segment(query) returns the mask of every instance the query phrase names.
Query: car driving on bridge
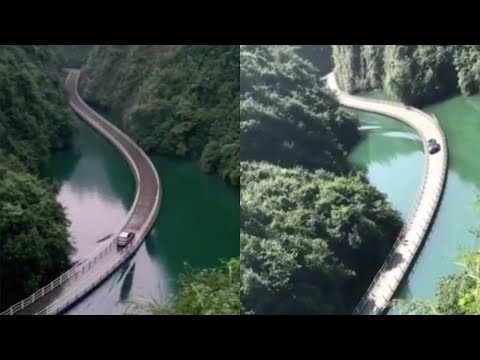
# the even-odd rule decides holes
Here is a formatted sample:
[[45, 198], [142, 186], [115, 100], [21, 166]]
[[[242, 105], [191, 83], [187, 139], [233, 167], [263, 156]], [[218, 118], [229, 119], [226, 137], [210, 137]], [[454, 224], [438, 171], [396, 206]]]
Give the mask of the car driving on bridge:
[[131, 232], [121, 232], [117, 238], [117, 246], [120, 247], [124, 247], [131, 243], [134, 239], [135, 237], [135, 233]]
[[440, 151], [440, 144], [434, 139], [429, 139], [427, 143], [427, 147], [430, 154], [434, 154]]

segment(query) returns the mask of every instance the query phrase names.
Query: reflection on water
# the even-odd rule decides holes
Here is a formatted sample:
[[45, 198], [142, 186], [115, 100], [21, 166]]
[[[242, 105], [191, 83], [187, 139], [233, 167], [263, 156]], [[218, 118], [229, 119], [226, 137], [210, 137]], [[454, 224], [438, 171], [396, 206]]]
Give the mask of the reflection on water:
[[123, 282], [120, 291], [120, 302], [125, 302], [128, 298], [132, 287], [133, 281], [133, 277], [135, 270], [135, 262], [128, 270], [123, 280]]
[[407, 217], [414, 203], [417, 188], [419, 184], [424, 165], [423, 146], [420, 139], [413, 129], [398, 121], [380, 115], [360, 112], [356, 112], [360, 119], [361, 125], [370, 124], [376, 124], [368, 130], [363, 131], [363, 139], [350, 154], [349, 159], [353, 168], [365, 171], [369, 180], [377, 189], [386, 194], [388, 199], [401, 214], [404, 219]]
[[365, 126], [360, 126], [358, 127], [359, 131], [369, 131], [374, 130], [381, 129], [381, 126], [375, 125], [367, 125]]
[[[57, 198], [65, 207], [67, 216], [71, 222], [70, 230], [71, 242], [75, 248], [75, 252], [72, 257], [72, 261], [80, 260], [103, 244], [97, 241], [110, 234], [123, 220], [134, 197], [134, 180], [127, 163], [120, 156], [114, 148], [82, 122], [78, 121], [78, 132], [75, 138], [74, 148], [70, 151], [56, 153], [49, 162], [46, 172], [48, 176], [60, 184], [59, 194]], [[113, 181], [115, 177], [108, 172], [115, 172], [117, 176], [123, 183], [123, 195], [119, 197]]]
[[383, 136], [392, 138], [401, 139], [412, 140], [416, 142], [421, 141], [421, 139], [419, 135], [410, 133], [395, 132], [391, 131], [393, 132], [385, 132], [384, 131]]

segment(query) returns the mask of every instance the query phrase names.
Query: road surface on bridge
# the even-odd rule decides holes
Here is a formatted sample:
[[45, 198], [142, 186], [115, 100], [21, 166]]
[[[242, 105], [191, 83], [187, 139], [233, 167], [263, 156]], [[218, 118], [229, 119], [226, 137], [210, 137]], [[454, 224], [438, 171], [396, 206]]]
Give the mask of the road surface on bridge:
[[[440, 204], [447, 175], [448, 152], [446, 138], [436, 118], [412, 107], [399, 103], [365, 98], [348, 94], [339, 89], [334, 73], [332, 73], [323, 78], [327, 82], [327, 86], [334, 94], [342, 106], [363, 111], [376, 113], [400, 120], [416, 130], [423, 140], [425, 157], [423, 176], [413, 208], [400, 233], [391, 251], [363, 297], [354, 311], [354, 314], [371, 315], [382, 314], [389, 305], [400, 283], [407, 272], [429, 231], [431, 225], [435, 218], [436, 210]], [[428, 152], [427, 143], [428, 139], [435, 139], [440, 145], [440, 151], [433, 155]]]

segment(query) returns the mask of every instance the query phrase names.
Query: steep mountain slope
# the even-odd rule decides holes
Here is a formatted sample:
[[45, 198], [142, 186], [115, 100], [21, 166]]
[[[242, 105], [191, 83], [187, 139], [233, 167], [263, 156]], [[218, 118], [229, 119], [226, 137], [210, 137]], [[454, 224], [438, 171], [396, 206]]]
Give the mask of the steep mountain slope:
[[167, 45], [131, 45], [129, 46], [95, 46], [90, 53], [81, 82], [81, 93], [88, 102], [111, 113], [120, 119], [120, 126], [149, 153], [171, 155], [198, 160], [203, 171], [219, 174], [225, 181], [239, 186], [239, 136], [238, 132], [239, 116], [239, 59], [238, 46], [208, 45], [183, 46]]
[[55, 201], [55, 187], [38, 177], [52, 151], [70, 146], [73, 134], [72, 117], [61, 82], [57, 59], [53, 50], [46, 46], [22, 46], [0, 46], [0, 310], [8, 306], [33, 292], [57, 276], [68, 267], [68, 222], [61, 206]]

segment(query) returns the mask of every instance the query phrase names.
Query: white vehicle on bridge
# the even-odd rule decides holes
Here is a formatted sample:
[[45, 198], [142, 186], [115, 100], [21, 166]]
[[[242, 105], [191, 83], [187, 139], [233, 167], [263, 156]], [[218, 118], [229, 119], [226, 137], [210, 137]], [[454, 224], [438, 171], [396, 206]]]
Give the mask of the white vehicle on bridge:
[[135, 233], [131, 232], [121, 232], [117, 238], [117, 246], [120, 247], [124, 247], [131, 243], [135, 237]]

